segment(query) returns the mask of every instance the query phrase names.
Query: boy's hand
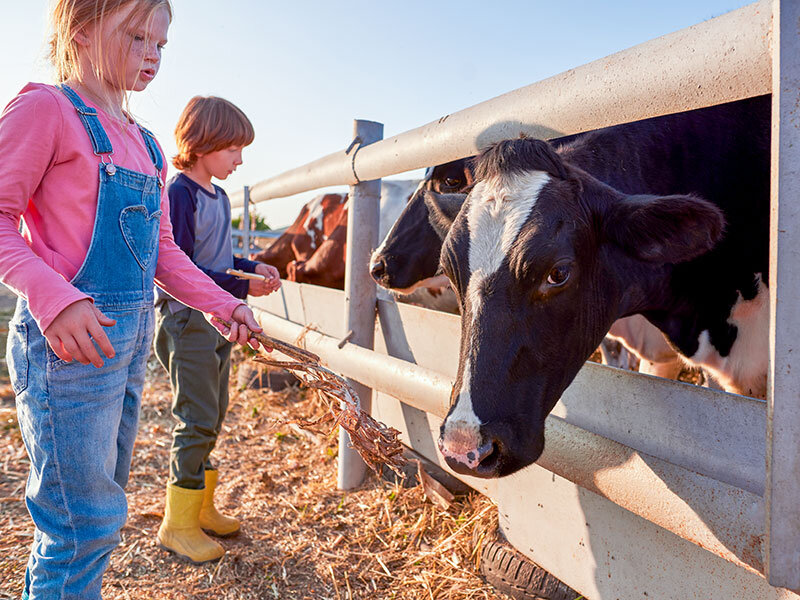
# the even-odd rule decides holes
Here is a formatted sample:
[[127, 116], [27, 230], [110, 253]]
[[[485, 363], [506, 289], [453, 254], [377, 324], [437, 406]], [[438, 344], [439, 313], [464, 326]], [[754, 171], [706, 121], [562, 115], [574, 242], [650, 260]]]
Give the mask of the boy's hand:
[[254, 280], [250, 280], [248, 292], [250, 296], [261, 296], [270, 294], [280, 288], [281, 284], [279, 273], [275, 267], [263, 263], [256, 266], [255, 273], [266, 277], [265, 281]]
[[269, 293], [276, 291], [281, 287], [281, 283], [279, 271], [273, 266], [263, 263], [256, 266], [255, 272], [258, 274], [263, 275], [267, 278], [265, 282], [270, 290], [266, 293]]
[[[257, 322], [251, 310], [248, 306], [241, 304], [233, 311], [231, 327], [229, 327], [217, 318], [208, 314], [209, 321], [220, 333], [224, 337], [230, 342], [245, 345], [249, 345], [256, 350], [259, 348], [259, 342], [250, 336], [250, 332], [261, 333], [262, 329]], [[272, 348], [264, 348], [269, 352]]]
[[267, 281], [260, 280], [254, 279], [248, 279], [248, 295], [255, 297], [263, 296], [269, 293], [267, 290]]
[[44, 332], [44, 336], [57, 356], [63, 360], [69, 362], [75, 360], [83, 364], [92, 364], [100, 369], [104, 363], [92, 340], [98, 345], [108, 359], [115, 357], [115, 351], [103, 328], [115, 325], [116, 321], [107, 317], [88, 299], [83, 299], [69, 305], [59, 313]]

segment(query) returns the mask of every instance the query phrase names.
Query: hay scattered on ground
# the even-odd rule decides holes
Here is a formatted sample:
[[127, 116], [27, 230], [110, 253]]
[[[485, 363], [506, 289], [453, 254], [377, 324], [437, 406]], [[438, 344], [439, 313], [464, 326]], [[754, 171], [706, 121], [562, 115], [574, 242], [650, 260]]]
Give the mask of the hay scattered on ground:
[[[243, 520], [242, 534], [222, 541], [228, 552], [220, 562], [195, 567], [158, 548], [155, 537], [162, 515], [172, 421], [167, 380], [160, 366], [151, 360], [128, 492], [130, 517], [105, 578], [103, 597], [113, 599], [262, 599], [476, 599], [505, 598], [477, 577], [475, 565], [479, 552], [471, 541], [496, 528], [496, 508], [487, 498], [475, 495], [457, 499], [446, 511], [427, 500], [420, 487], [405, 489], [371, 476], [360, 490], [348, 493], [336, 491], [336, 438], [314, 434], [293, 425], [274, 426], [275, 421], [319, 418], [328, 408], [311, 394], [296, 387], [280, 393], [232, 390], [231, 408], [214, 455], [220, 474], [217, 502], [220, 509]], [[22, 500], [28, 463], [15, 420], [11, 391], [0, 382], [0, 505], [0, 598], [19, 598], [33, 528]]]

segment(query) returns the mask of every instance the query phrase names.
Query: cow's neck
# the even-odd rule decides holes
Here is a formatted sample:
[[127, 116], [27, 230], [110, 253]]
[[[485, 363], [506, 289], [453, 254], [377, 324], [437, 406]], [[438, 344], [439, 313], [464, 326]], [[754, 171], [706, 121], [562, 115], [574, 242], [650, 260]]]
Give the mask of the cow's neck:
[[638, 264], [622, 265], [618, 272], [620, 277], [620, 297], [616, 318], [621, 318], [637, 314], [641, 314], [662, 331], [673, 346], [686, 356], [690, 356], [696, 349], [696, 344], [702, 323], [698, 319], [695, 306], [690, 299], [674, 292], [672, 278], [674, 269], [673, 265], [650, 265], [639, 262]]
[[[698, 350], [703, 331], [714, 332], [712, 342], [723, 354], [727, 354], [736, 337], [728, 322], [732, 305], [715, 307], [715, 310], [706, 310], [697, 302], [696, 295], [703, 294], [703, 290], [695, 290], [691, 297], [675, 289], [672, 272], [661, 281], [650, 286], [648, 295], [636, 310], [663, 332], [672, 346], [687, 358], [694, 356]], [[713, 297], [714, 291], [709, 289], [705, 291], [708, 297]]]

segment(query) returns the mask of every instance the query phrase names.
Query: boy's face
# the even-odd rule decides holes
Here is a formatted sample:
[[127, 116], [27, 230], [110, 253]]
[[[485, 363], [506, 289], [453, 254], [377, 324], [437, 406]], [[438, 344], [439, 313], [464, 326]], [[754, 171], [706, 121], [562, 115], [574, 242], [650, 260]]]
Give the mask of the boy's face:
[[242, 153], [243, 147], [239, 146], [234, 146], [199, 156], [197, 161], [198, 165], [205, 169], [211, 176], [219, 180], [225, 180], [229, 175], [235, 171], [238, 166], [242, 164]]

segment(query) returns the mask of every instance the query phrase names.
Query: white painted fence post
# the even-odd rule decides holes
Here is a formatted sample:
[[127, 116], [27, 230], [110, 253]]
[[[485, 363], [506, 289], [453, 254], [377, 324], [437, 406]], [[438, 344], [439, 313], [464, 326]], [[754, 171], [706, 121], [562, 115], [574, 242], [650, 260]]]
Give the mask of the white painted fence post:
[[244, 200], [242, 218], [242, 258], [249, 259], [250, 239], [250, 218], [249, 214], [250, 202], [250, 186], [244, 186]]
[[772, 61], [772, 161], [769, 288], [770, 292], [770, 362], [767, 407], [766, 487], [765, 492], [766, 521], [765, 558], [766, 574], [771, 585], [798, 590], [800, 586], [800, 303], [800, 201], [800, 53], [800, 3], [796, 0], [773, 0]]
[[[376, 304], [376, 285], [369, 275], [369, 258], [378, 243], [381, 179], [357, 183], [350, 187], [348, 208], [345, 289], [345, 333], [352, 332], [349, 342], [369, 349], [373, 348]], [[358, 454], [350, 445], [349, 435], [341, 428], [339, 434], [339, 449], [338, 488], [342, 490], [354, 489], [362, 483], [367, 468]], [[383, 139], [383, 124], [364, 120], [354, 120], [354, 145], [349, 148], [353, 166], [359, 148]], [[352, 380], [348, 380], [360, 397], [362, 410], [370, 411], [372, 389]]]

